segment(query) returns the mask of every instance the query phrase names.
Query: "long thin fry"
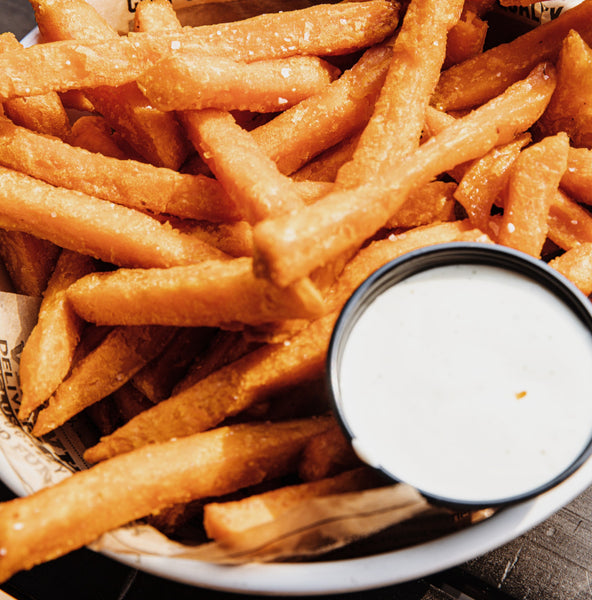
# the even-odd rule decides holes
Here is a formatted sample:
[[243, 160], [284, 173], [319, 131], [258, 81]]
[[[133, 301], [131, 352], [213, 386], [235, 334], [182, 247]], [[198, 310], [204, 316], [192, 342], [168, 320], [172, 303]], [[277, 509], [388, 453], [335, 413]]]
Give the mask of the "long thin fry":
[[534, 123], [546, 107], [555, 85], [554, 69], [551, 65], [538, 65], [526, 79], [515, 84], [497, 98], [455, 122], [422, 145], [396, 168], [383, 173], [375, 180], [357, 188], [332, 193], [298, 213], [261, 222], [254, 227], [255, 267], [259, 275], [268, 277], [280, 285], [286, 285], [299, 278], [306, 276], [314, 269], [335, 259], [348, 249], [359, 246], [385, 224], [403, 203], [411, 190], [459, 164], [478, 157], [497, 145], [507, 143]]
[[592, 0], [586, 0], [568, 11], [564, 11], [559, 17], [524, 34], [511, 42], [496, 46], [477, 56], [447, 70], [441, 76], [432, 101], [435, 106], [446, 111], [466, 109], [475, 107], [502, 93], [508, 86], [523, 78], [539, 63], [556, 59], [564, 38], [571, 29], [578, 31], [586, 41], [592, 42]]
[[397, 22], [398, 6], [386, 0], [369, 0], [362, 3], [345, 3], [321, 5], [299, 10], [267, 14], [242, 21], [195, 28], [184, 28], [183, 32], [132, 33], [106, 42], [85, 44], [75, 41], [52, 42], [0, 55], [0, 70], [3, 74], [0, 84], [0, 98], [41, 94], [51, 91], [97, 87], [102, 85], [117, 86], [134, 80], [147, 68], [166, 56], [194, 51], [201, 52], [204, 56], [213, 55], [249, 61], [306, 54], [324, 56], [335, 54], [346, 54], [381, 41], [395, 30]]
[[298, 455], [307, 441], [327, 428], [331, 422], [327, 417], [272, 424], [250, 424], [223, 428], [134, 452], [84, 471], [80, 471], [56, 485], [42, 490], [33, 495], [4, 503], [0, 507], [0, 581], [4, 581], [17, 571], [57, 557], [91, 542], [104, 533], [132, 521], [177, 503], [228, 493], [292, 471]]
[[66, 297], [66, 288], [79, 278], [93, 271], [95, 267], [94, 261], [88, 257], [74, 252], [63, 250], [60, 256], [46, 290], [41, 304], [37, 323], [28, 338], [22, 352], [19, 371], [22, 396], [19, 412], [19, 419], [24, 420], [52, 394], [70, 370], [75, 350], [80, 338], [83, 322], [74, 312]]
[[17, 170], [57, 186], [78, 190], [90, 195], [122, 205], [157, 214], [166, 214], [185, 218], [214, 221], [232, 221], [241, 218], [241, 212], [216, 181], [203, 175], [190, 175], [132, 160], [121, 160], [72, 146], [58, 139], [38, 134], [13, 124], [8, 119], [0, 118], [0, 165]]
[[337, 183], [350, 187], [361, 184], [375, 176], [380, 168], [391, 168], [418, 146], [425, 119], [425, 109], [436, 86], [445, 57], [448, 31], [459, 21], [463, 4], [461, 0], [450, 1], [442, 0], [415, 0], [409, 4], [400, 30], [393, 44], [393, 54], [388, 72], [371, 118], [363, 132], [352, 161], [346, 164], [338, 174]]
[[225, 258], [225, 254], [194, 236], [183, 234], [169, 226], [143, 213], [86, 195], [80, 192], [57, 188], [22, 174], [0, 167], [0, 226], [6, 229], [24, 231], [53, 242], [59, 246], [90, 255], [105, 261], [123, 266], [160, 267], [176, 264], [189, 264], [206, 259]]
[[53, 430], [84, 409], [104, 398], [123, 385], [162, 350], [171, 339], [175, 332], [174, 328], [146, 327], [127, 327], [113, 329], [99, 346], [74, 366], [71, 373], [58, 387], [46, 406], [38, 413], [32, 433], [37, 436], [42, 436]]
[[259, 324], [286, 318], [313, 318], [320, 315], [323, 309], [322, 299], [316, 287], [307, 279], [285, 288], [279, 288], [254, 276], [250, 257], [223, 261], [209, 261], [166, 269], [122, 269], [85, 278], [69, 289], [68, 296], [75, 309], [84, 319], [98, 324], [199, 326], [240, 328], [245, 324]]
[[351, 69], [347, 70], [322, 92], [281, 113], [269, 122], [254, 129], [251, 133], [264, 152], [275, 162], [282, 173], [291, 174], [305, 164], [312, 158], [348, 137], [365, 125], [372, 113], [375, 102], [385, 78], [393, 50], [386, 45], [373, 47], [367, 50]]
[[447, 223], [437, 227], [421, 229], [416, 232], [373, 244], [358, 254], [348, 265], [327, 298], [327, 309], [333, 311], [301, 330], [283, 343], [267, 345], [256, 348], [235, 361], [215, 371], [188, 387], [184, 386], [171, 397], [139, 415], [85, 452], [85, 460], [96, 462], [143, 445], [211, 428], [229, 416], [233, 416], [267, 399], [274, 393], [291, 385], [316, 379], [321, 375], [331, 334], [338, 312], [355, 288], [372, 272], [400, 253], [440, 241], [452, 241], [467, 234], [467, 224]]

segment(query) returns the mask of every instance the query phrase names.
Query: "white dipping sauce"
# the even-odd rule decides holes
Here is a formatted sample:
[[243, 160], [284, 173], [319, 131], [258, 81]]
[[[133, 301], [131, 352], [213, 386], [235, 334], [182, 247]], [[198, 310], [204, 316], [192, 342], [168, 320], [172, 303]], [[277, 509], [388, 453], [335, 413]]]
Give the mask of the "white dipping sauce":
[[459, 264], [430, 269], [395, 284], [371, 302], [352, 329], [340, 362], [340, 408], [360, 458], [429, 495], [465, 502], [494, 502], [529, 493], [558, 475], [576, 459], [589, 442], [592, 431], [592, 334], [566, 305], [543, 286], [518, 273], [493, 266]]

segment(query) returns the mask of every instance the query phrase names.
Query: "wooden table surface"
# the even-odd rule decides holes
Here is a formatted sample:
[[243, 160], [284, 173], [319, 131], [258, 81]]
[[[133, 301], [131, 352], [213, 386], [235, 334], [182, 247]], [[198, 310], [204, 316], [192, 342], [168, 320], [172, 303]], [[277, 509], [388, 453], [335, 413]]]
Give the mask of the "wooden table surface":
[[[451, 570], [409, 583], [348, 595], [353, 600], [450, 600], [455, 598], [463, 600], [581, 600], [592, 597], [592, 488], [544, 522], [503, 547]], [[162, 598], [217, 600], [237, 598], [234, 594], [194, 588], [140, 572], [86, 549], [82, 549], [67, 556], [15, 576], [0, 587], [6, 593], [20, 600], [43, 600], [58, 597], [62, 600], [126, 600]], [[0, 0], [0, 32], [12, 31], [19, 39], [34, 27], [33, 12], [27, 0]], [[14, 496], [0, 482], [0, 502]]]

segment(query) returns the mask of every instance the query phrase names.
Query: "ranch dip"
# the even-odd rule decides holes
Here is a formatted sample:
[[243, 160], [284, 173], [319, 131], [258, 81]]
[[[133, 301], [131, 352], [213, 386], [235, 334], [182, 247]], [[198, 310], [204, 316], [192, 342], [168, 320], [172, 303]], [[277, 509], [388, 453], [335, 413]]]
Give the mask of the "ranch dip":
[[411, 276], [385, 290], [367, 306], [351, 330], [339, 366], [340, 396], [338, 407], [362, 459], [431, 496], [468, 503], [493, 503], [530, 493], [562, 473], [586, 448], [592, 434], [592, 334], [566, 304], [543, 286], [517, 272], [483, 264], [455, 264], [433, 268]]

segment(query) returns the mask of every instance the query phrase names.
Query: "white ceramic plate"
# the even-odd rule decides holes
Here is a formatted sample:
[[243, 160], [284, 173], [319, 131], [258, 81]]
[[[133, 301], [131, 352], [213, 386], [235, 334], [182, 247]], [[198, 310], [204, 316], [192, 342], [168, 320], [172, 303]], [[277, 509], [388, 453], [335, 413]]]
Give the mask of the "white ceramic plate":
[[[453, 567], [486, 553], [516, 538], [549, 517], [592, 485], [592, 460], [588, 460], [578, 471], [560, 485], [539, 497], [502, 510], [489, 519], [465, 529], [428, 542], [397, 550], [354, 559], [308, 563], [272, 564], [254, 564], [242, 566], [225, 566], [192, 560], [146, 555], [107, 553], [111, 558], [128, 565], [160, 576], [192, 585], [233, 592], [266, 595], [274, 594], [287, 596], [332, 594], [366, 590], [409, 581]], [[19, 496], [28, 492], [13, 460], [0, 452], [0, 478]], [[32, 439], [26, 438], [20, 442], [25, 444], [31, 462], [45, 454]], [[38, 31], [34, 30], [21, 41], [25, 46], [38, 42]], [[0, 431], [6, 424], [7, 416], [0, 410]]]

